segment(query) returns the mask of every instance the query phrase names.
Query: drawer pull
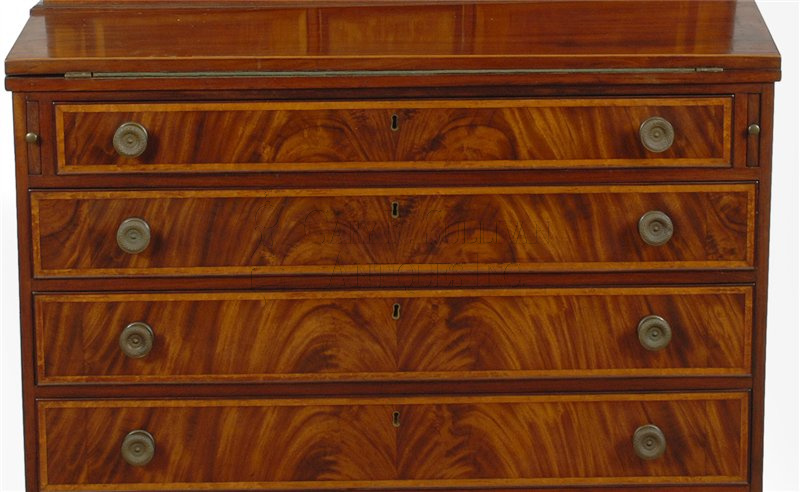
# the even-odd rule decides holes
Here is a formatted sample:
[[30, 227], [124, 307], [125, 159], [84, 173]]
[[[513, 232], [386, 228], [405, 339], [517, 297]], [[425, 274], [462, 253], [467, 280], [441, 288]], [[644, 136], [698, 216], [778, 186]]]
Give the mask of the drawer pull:
[[647, 244], [655, 246], [660, 246], [667, 243], [672, 237], [674, 228], [671, 220], [669, 216], [663, 212], [659, 211], [649, 211], [642, 215], [638, 224], [639, 232], [642, 239]]
[[136, 158], [143, 154], [147, 148], [148, 142], [148, 132], [142, 125], [132, 122], [128, 122], [121, 125], [114, 134], [113, 141], [114, 148], [120, 156], [131, 158]]
[[633, 444], [634, 450], [638, 457], [644, 460], [652, 460], [660, 458], [666, 450], [666, 439], [661, 429], [654, 425], [649, 424], [637, 428], [633, 437]]
[[126, 435], [123, 441], [121, 449], [121, 454], [124, 460], [131, 465], [136, 467], [147, 465], [153, 459], [155, 451], [155, 442], [153, 436], [148, 432], [144, 430], [134, 430]]
[[664, 152], [670, 148], [674, 141], [674, 129], [671, 123], [665, 119], [660, 117], [651, 117], [644, 121], [640, 127], [640, 137], [642, 144], [648, 151], [656, 153]]
[[760, 125], [754, 123], [748, 126], [748, 134], [752, 136], [756, 136], [760, 135], [761, 131], [761, 129]]
[[119, 344], [122, 351], [126, 356], [133, 359], [142, 358], [148, 355], [153, 347], [154, 339], [154, 333], [152, 329], [148, 324], [141, 322], [134, 322], [126, 326], [121, 333], [119, 340]]
[[25, 135], [25, 139], [26, 143], [31, 144], [36, 144], [39, 142], [39, 138], [40, 138], [38, 134], [34, 132], [30, 132]]
[[149, 224], [144, 219], [133, 217], [124, 220], [120, 225], [117, 232], [117, 241], [120, 248], [125, 252], [131, 254], [137, 254], [145, 250], [149, 244], [151, 237]]
[[655, 315], [650, 315], [641, 319], [638, 325], [638, 335], [641, 345], [646, 349], [650, 351], [658, 351], [667, 347], [672, 337], [672, 332], [669, 323], [662, 317]]

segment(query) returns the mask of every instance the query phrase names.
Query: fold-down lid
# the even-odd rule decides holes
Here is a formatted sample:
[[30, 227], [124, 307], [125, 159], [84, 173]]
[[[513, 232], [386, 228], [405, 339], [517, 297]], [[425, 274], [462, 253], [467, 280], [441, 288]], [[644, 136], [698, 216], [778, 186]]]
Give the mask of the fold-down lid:
[[86, 2], [68, 8], [65, 0], [51, 0], [47, 5], [34, 8], [29, 21], [5, 63], [9, 76], [83, 74], [98, 77], [268, 76], [272, 75], [319, 76], [379, 74], [388, 75], [527, 75], [588, 72], [610, 77], [628, 74], [668, 74], [672, 80], [697, 80], [698, 74], [728, 72], [725, 80], [769, 81], [779, 79], [780, 57], [754, 1], [712, 0], [624, 1], [620, 0], [438, 3], [384, 1], [367, 3], [328, 1], [318, 5], [312, 2], [196, 2], [180, 4], [149, 1]]

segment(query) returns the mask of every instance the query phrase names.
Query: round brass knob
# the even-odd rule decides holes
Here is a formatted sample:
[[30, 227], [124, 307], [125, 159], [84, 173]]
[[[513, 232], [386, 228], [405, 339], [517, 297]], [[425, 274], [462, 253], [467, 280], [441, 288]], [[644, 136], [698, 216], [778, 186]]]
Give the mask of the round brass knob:
[[154, 340], [154, 333], [152, 329], [148, 324], [141, 322], [134, 322], [126, 326], [122, 331], [119, 338], [119, 344], [122, 351], [125, 355], [131, 358], [141, 358], [147, 356], [150, 352], [153, 346]]
[[669, 216], [663, 212], [659, 211], [649, 211], [642, 215], [638, 223], [638, 227], [641, 238], [647, 244], [655, 246], [660, 246], [667, 243], [673, 235], [674, 228], [671, 220]]
[[640, 127], [640, 138], [643, 146], [650, 152], [659, 153], [668, 150], [673, 144], [675, 135], [673, 126], [670, 122], [663, 118], [659, 117], [651, 117], [644, 121]]
[[124, 220], [120, 225], [117, 232], [117, 241], [120, 248], [127, 253], [132, 254], [137, 254], [146, 249], [150, 242], [151, 236], [149, 224], [144, 219], [133, 217]]
[[761, 133], [761, 129], [760, 125], [756, 124], [752, 124], [748, 126], [748, 134], [753, 136], [757, 136]]
[[637, 428], [633, 436], [633, 444], [634, 450], [638, 457], [644, 460], [652, 460], [660, 458], [666, 452], [666, 439], [661, 429], [654, 425], [649, 424]]
[[25, 139], [26, 143], [33, 144], [37, 144], [39, 141], [39, 135], [34, 132], [30, 132], [25, 135]]
[[672, 331], [668, 322], [662, 317], [655, 315], [650, 315], [641, 319], [638, 325], [638, 337], [641, 344], [644, 348], [650, 351], [658, 351], [667, 347], [672, 337]]
[[153, 436], [148, 432], [144, 430], [134, 430], [126, 435], [121, 446], [121, 455], [126, 462], [133, 466], [142, 466], [146, 465], [153, 459], [155, 451], [155, 442]]
[[117, 130], [113, 138], [113, 145], [118, 154], [124, 157], [135, 158], [144, 153], [147, 148], [148, 140], [148, 132], [142, 125], [132, 122], [128, 122], [121, 125]]

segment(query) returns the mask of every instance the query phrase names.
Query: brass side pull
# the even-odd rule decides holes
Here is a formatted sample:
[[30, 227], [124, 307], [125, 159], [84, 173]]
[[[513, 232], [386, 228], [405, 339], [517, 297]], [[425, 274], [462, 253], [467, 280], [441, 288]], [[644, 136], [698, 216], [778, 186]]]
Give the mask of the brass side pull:
[[143, 219], [136, 217], [132, 217], [124, 220], [118, 228], [116, 237], [119, 248], [129, 254], [138, 254], [145, 250], [150, 243], [151, 235], [149, 224]]
[[659, 211], [649, 211], [642, 215], [638, 224], [639, 233], [643, 241], [648, 244], [654, 246], [660, 246], [666, 244], [672, 238], [674, 230], [673, 222], [666, 213]]
[[666, 452], [666, 439], [664, 434], [659, 427], [649, 424], [637, 428], [633, 437], [633, 445], [635, 454], [643, 460], [652, 460], [660, 458]]
[[144, 126], [138, 123], [132, 122], [128, 122], [121, 125], [117, 130], [113, 138], [113, 145], [118, 154], [123, 157], [134, 158], [138, 157], [144, 153], [147, 148], [148, 142], [148, 133]]
[[121, 446], [121, 455], [126, 462], [133, 466], [139, 467], [147, 465], [153, 459], [155, 451], [155, 442], [153, 436], [148, 432], [144, 430], [134, 430], [126, 435]]
[[121, 351], [128, 357], [133, 359], [142, 358], [148, 355], [152, 349], [155, 337], [152, 328], [147, 324], [143, 322], [134, 322], [127, 325], [122, 331], [119, 338], [119, 343]]
[[675, 134], [674, 129], [671, 123], [665, 119], [660, 117], [652, 117], [644, 121], [640, 127], [640, 137], [642, 145], [650, 152], [659, 153], [667, 150], [673, 145]]
[[643, 318], [639, 322], [637, 330], [640, 343], [646, 350], [653, 351], [658, 351], [666, 348], [669, 344], [672, 337], [672, 331], [668, 322], [662, 317], [655, 315], [651, 315]]

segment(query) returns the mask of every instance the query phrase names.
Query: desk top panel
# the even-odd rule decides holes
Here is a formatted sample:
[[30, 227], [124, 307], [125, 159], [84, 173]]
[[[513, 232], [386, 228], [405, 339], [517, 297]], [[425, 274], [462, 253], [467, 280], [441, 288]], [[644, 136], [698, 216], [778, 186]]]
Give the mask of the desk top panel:
[[347, 73], [372, 72], [416, 74], [437, 73], [529, 73], [559, 71], [611, 73], [661, 72], [684, 73], [722, 71], [756, 73], [761, 81], [779, 79], [780, 57], [754, 1], [700, 0], [614, 0], [495, 2], [413, 2], [278, 1], [169, 3], [159, 0], [101, 2], [89, 0], [73, 6], [66, 0], [49, 0], [33, 9], [28, 22], [5, 62], [8, 76], [58, 75], [70, 72], [165, 74], [269, 73]]

